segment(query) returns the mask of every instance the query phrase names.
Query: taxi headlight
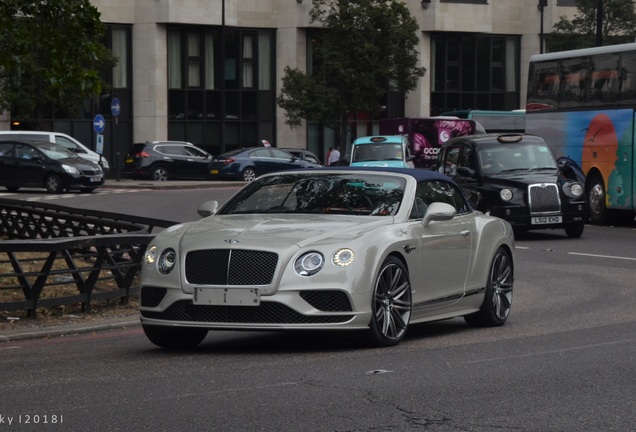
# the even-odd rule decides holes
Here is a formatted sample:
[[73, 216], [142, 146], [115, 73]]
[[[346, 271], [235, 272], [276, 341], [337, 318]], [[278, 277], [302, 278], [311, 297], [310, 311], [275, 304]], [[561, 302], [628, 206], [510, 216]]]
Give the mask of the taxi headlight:
[[324, 258], [322, 254], [318, 252], [312, 251], [304, 254], [297, 258], [294, 264], [294, 269], [297, 274], [301, 276], [311, 276], [317, 273], [321, 270], [324, 265]]
[[513, 194], [512, 190], [508, 189], [509, 188], [505, 188], [500, 191], [500, 198], [504, 201], [509, 201], [513, 198]]
[[563, 192], [569, 197], [574, 198], [578, 198], [582, 196], [584, 191], [583, 192], [583, 187], [577, 182], [569, 182], [563, 185]]

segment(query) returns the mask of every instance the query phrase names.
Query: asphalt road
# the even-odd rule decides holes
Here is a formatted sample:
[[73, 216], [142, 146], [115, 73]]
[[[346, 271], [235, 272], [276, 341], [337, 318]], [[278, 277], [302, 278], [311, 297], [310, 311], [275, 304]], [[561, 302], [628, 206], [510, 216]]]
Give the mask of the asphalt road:
[[[159, 349], [148, 342], [138, 327], [83, 335], [0, 344], [0, 430], [63, 431], [356, 431], [546, 431], [636, 431], [636, 293], [635, 280], [636, 230], [633, 226], [617, 227], [587, 226], [582, 239], [568, 239], [562, 231], [548, 231], [529, 234], [517, 240], [515, 295], [510, 319], [503, 328], [471, 329], [458, 319], [413, 326], [400, 346], [384, 349], [369, 349], [360, 343], [359, 334], [299, 333], [213, 332], [195, 351], [177, 352]], [[99, 209], [176, 220], [195, 220], [198, 203], [205, 199], [225, 200], [234, 191], [230, 188], [169, 191], [135, 191], [57, 198], [56, 204]]]

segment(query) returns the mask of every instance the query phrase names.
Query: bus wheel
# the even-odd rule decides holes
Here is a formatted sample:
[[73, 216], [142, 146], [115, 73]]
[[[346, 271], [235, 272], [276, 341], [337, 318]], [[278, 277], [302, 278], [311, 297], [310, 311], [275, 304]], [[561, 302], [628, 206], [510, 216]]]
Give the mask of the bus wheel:
[[604, 225], [608, 220], [608, 210], [606, 207], [606, 196], [604, 182], [600, 175], [594, 175], [590, 180], [590, 184], [588, 190], [588, 195], [589, 217], [592, 224], [599, 225]]

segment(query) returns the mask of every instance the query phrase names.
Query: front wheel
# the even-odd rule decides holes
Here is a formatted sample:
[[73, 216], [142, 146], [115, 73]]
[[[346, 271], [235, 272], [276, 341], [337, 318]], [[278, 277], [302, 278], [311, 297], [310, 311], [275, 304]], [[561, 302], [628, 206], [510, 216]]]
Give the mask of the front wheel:
[[512, 261], [509, 254], [503, 248], [499, 248], [495, 254], [491, 263], [487, 285], [484, 300], [479, 311], [464, 317], [465, 321], [472, 326], [500, 326], [505, 323], [509, 314], [511, 308], [513, 293], [513, 282], [514, 278]]
[[578, 223], [573, 223], [565, 225], [565, 231], [568, 237], [573, 238], [580, 238], [584, 230], [585, 225], [584, 222], [576, 222]]
[[195, 348], [206, 336], [209, 330], [198, 328], [169, 327], [141, 325], [147, 338], [154, 344], [162, 348], [175, 349], [180, 349]]
[[46, 177], [45, 181], [45, 185], [47, 192], [52, 193], [61, 193], [63, 189], [62, 181], [59, 175], [55, 174], [51, 174]]
[[18, 191], [20, 187], [10, 186], [6, 186], [6, 189], [10, 192], [14, 192]]
[[376, 280], [372, 302], [372, 313], [370, 325], [370, 341], [373, 346], [382, 347], [397, 345], [403, 338], [409, 325], [412, 307], [412, 295], [408, 271], [402, 262], [394, 257], [388, 257], [382, 265]]

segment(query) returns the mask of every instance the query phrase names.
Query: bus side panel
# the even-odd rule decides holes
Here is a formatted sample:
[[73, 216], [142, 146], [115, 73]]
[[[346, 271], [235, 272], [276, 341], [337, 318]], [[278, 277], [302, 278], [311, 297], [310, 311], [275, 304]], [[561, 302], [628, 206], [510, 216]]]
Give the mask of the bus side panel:
[[423, 168], [432, 169], [436, 165], [437, 159], [441, 146], [450, 139], [458, 136], [471, 135], [476, 133], [476, 123], [472, 120], [435, 118], [404, 118], [379, 120], [379, 129], [380, 135], [407, 135], [408, 137], [411, 153], [414, 157], [413, 163], [416, 168]]
[[526, 129], [527, 133], [543, 137], [553, 148], [557, 157], [564, 156], [571, 158], [579, 164], [587, 176], [591, 171], [600, 172], [604, 180], [607, 193], [607, 207], [614, 209], [634, 209], [634, 182], [633, 173], [636, 168], [634, 160], [633, 140], [634, 134], [634, 109], [621, 109], [619, 110], [602, 110], [589, 111], [532, 113], [527, 116]]

